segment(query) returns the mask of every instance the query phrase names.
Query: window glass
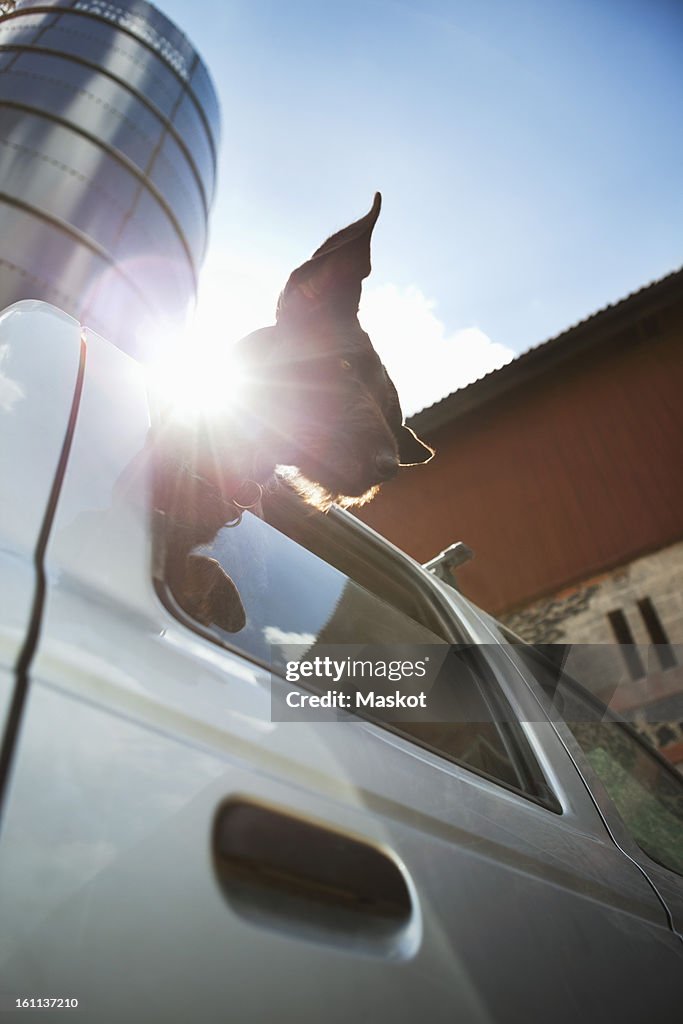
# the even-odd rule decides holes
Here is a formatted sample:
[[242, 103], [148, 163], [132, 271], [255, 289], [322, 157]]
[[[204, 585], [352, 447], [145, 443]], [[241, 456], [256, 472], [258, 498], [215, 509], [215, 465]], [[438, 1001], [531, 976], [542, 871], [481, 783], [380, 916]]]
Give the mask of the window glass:
[[179, 105], [173, 110], [173, 123], [178, 133], [188, 147], [204, 183], [207, 197], [210, 201], [213, 194], [215, 181], [215, 161], [204, 123], [200, 117], [196, 105], [186, 92]]
[[190, 79], [190, 86], [199, 103], [202, 107], [212, 128], [215, 141], [220, 123], [220, 111], [216, 94], [208, 74], [207, 70], [203, 64], [197, 62]]
[[683, 875], [683, 782], [653, 756], [643, 743], [624, 726], [610, 722], [595, 723], [582, 721], [569, 724], [572, 731], [638, 844], [653, 859]]
[[167, 134], [156, 154], [148, 172], [151, 181], [169, 205], [182, 229], [190, 247], [194, 253], [203, 253], [206, 237], [206, 218], [202, 207], [198, 184], [180, 148], [172, 137]]
[[[221, 643], [237, 649], [284, 676], [288, 645], [299, 645], [310, 659], [330, 645], [369, 645], [391, 649], [397, 645], [445, 645], [454, 640], [452, 620], [442, 619], [408, 566], [405, 580], [401, 579], [400, 559], [393, 560], [350, 516], [333, 511], [326, 516], [302, 510], [285, 488], [279, 498], [266, 500], [265, 520], [246, 512], [238, 526], [222, 528], [212, 545], [195, 549], [197, 553], [216, 560], [233, 581], [245, 611], [246, 625], [234, 633], [215, 626], [201, 627]], [[386, 720], [373, 710], [362, 714], [436, 752], [528, 796], [553, 804], [516, 721], [488, 674], [479, 652], [467, 645], [452, 649], [447, 662], [448, 720]], [[310, 679], [301, 685], [311, 687]]]
[[64, 117], [68, 122], [88, 131], [124, 153], [140, 167], [144, 168], [155, 145], [163, 130], [163, 122], [144, 105], [133, 92], [104, 75], [95, 76], [90, 68], [72, 60], [48, 53], [19, 53], [11, 73], [15, 79], [11, 86], [25, 103], [34, 104], [37, 109]]
[[145, 96], [168, 115], [184, 87], [183, 83], [163, 61], [161, 57], [154, 57], [147, 48], [122, 32], [114, 30], [110, 24], [100, 23], [93, 19], [84, 19], [63, 10], [57, 23], [51, 26], [46, 26], [40, 37], [41, 46], [63, 53], [81, 56], [120, 77]]
[[134, 204], [132, 217], [135, 222], [135, 228], [128, 234], [125, 224], [122, 239], [118, 247], [119, 258], [136, 253], [148, 257], [150, 253], [163, 253], [163, 259], [159, 260], [157, 273], [162, 275], [167, 273], [165, 266], [171, 264], [188, 266], [188, 256], [181, 242], [181, 236], [165, 210], [154, 194], [145, 189], [140, 191]]
[[[606, 706], [560, 669], [563, 660], [561, 652], [553, 664], [549, 651], [521, 644], [516, 649], [552, 701], [553, 710], [559, 711], [639, 846], [654, 860], [683, 875], [683, 778], [647, 745], [630, 725], [618, 719]], [[556, 645], [559, 653], [563, 645]]]
[[228, 634], [219, 630], [225, 640], [263, 662], [282, 668], [278, 661], [278, 643], [334, 643], [377, 644], [395, 642], [432, 644], [446, 642], [430, 629], [383, 601], [340, 571], [254, 515], [246, 513], [239, 527], [222, 529], [212, 547], [201, 549], [224, 567], [235, 583], [246, 612], [246, 626], [237, 634]]

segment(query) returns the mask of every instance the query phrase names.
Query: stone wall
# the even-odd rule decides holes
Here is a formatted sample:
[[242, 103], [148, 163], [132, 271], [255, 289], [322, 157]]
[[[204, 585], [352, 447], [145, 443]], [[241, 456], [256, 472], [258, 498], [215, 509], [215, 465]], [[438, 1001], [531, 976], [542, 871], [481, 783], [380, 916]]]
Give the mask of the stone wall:
[[526, 640], [536, 643], [615, 643], [616, 637], [608, 614], [621, 610], [628, 624], [635, 644], [647, 645], [656, 642], [649, 632], [637, 602], [649, 598], [671, 644], [683, 644], [683, 541], [637, 559], [623, 566], [500, 617], [502, 621]]
[[679, 542], [611, 571], [499, 617], [513, 630], [529, 642], [586, 645], [611, 645], [611, 665], [619, 665], [617, 681], [612, 672], [605, 688], [606, 674], [596, 650], [583, 659], [587, 667], [580, 681], [630, 720], [663, 753], [683, 771], [683, 542]]

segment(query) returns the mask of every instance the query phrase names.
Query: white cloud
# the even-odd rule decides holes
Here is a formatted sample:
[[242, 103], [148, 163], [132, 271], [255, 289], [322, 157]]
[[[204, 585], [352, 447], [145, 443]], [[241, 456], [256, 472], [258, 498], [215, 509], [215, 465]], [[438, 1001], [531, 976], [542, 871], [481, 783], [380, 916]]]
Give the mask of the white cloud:
[[505, 345], [492, 341], [479, 327], [471, 326], [447, 333], [445, 325], [434, 313], [435, 304], [414, 285], [402, 290], [390, 283], [379, 287], [365, 286], [359, 316], [396, 385], [404, 413], [410, 415], [510, 361], [515, 353]]
[[[395, 382], [405, 415], [409, 415], [510, 361], [515, 355], [509, 347], [491, 340], [477, 325], [449, 331], [435, 313], [436, 304], [414, 285], [402, 289], [393, 284], [377, 286], [364, 282], [359, 317]], [[273, 323], [278, 295], [288, 276], [278, 265], [242, 253], [239, 261], [229, 249], [216, 249], [210, 254], [202, 273], [199, 301], [191, 332], [191, 349], [220, 347], [256, 329]]]
[[279, 627], [272, 625], [268, 625], [263, 628], [263, 634], [267, 643], [274, 646], [295, 645], [310, 647], [315, 643], [316, 637], [314, 634], [289, 631], [284, 631]]

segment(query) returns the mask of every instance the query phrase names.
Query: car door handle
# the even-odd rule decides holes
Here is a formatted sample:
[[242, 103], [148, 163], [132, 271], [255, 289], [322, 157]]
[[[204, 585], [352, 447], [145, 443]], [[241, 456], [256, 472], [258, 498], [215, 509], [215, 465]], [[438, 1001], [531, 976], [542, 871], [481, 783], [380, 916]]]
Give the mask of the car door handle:
[[281, 929], [335, 933], [339, 936], [358, 935], [360, 931], [379, 940], [403, 929], [413, 913], [411, 896], [402, 871], [391, 856], [371, 844], [324, 825], [269, 806], [240, 798], [227, 801], [219, 808], [214, 821], [213, 844], [214, 868], [223, 893], [235, 911], [256, 923]]

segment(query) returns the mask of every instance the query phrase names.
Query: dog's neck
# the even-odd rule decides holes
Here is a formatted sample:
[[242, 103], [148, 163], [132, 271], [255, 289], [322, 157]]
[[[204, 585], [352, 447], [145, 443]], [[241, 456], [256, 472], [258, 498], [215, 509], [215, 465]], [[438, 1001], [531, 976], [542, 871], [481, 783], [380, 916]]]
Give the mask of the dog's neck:
[[259, 422], [255, 416], [253, 424], [242, 417], [223, 416], [217, 421], [202, 421], [196, 432], [191, 430], [192, 449], [185, 452], [185, 462], [191, 472], [217, 487], [225, 501], [231, 500], [248, 480], [262, 485], [272, 476], [276, 465], [268, 449], [264, 432], [258, 430]]

